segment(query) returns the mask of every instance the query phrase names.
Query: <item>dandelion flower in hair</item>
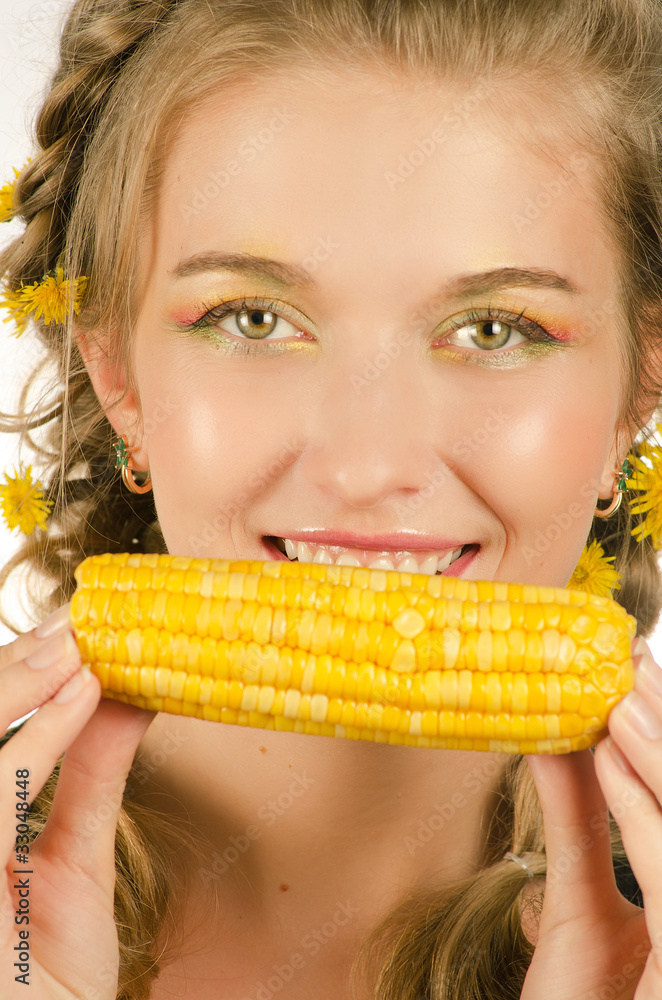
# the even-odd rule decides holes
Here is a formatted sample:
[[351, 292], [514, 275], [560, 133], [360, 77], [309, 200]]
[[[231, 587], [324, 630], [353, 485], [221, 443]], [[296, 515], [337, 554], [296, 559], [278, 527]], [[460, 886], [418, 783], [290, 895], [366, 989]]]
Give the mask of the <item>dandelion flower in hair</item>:
[[0, 305], [7, 309], [11, 315], [5, 321], [13, 320], [17, 328], [17, 335], [23, 332], [28, 318], [33, 313], [36, 320], [43, 316], [45, 324], [53, 322], [61, 324], [65, 322], [73, 298], [73, 313], [79, 313], [88, 278], [83, 276], [73, 280], [65, 279], [62, 266], [58, 268], [43, 277], [41, 282], [36, 282], [31, 285], [22, 285], [19, 289], [6, 291], [0, 300]]
[[34, 317], [38, 319], [43, 315], [46, 325], [52, 322], [65, 323], [72, 296], [74, 313], [79, 313], [83, 294], [87, 283], [87, 278], [83, 277], [73, 280], [64, 278], [63, 268], [58, 267], [54, 272], [48, 273], [41, 282], [36, 282], [32, 285], [21, 288], [20, 295], [28, 311], [34, 312]]
[[33, 533], [37, 526], [45, 531], [45, 523], [53, 503], [43, 499], [43, 487], [40, 482], [32, 480], [32, 465], [25, 468], [21, 465], [19, 469], [14, 468], [14, 477], [6, 472], [4, 484], [0, 482], [0, 504], [3, 516], [10, 530], [18, 529], [28, 535]]
[[18, 336], [24, 331], [30, 310], [21, 298], [22, 287], [16, 291], [7, 288], [0, 296], [0, 307], [8, 312], [8, 316], [4, 317], [4, 322], [14, 322], [16, 329], [14, 333]]
[[[643, 442], [639, 447], [640, 454], [649, 460], [652, 466], [650, 469], [640, 456], [630, 456], [635, 470], [626, 482], [629, 488], [645, 491], [630, 504], [630, 509], [633, 514], [644, 514], [643, 523], [632, 528], [631, 533], [640, 543], [645, 536], [650, 536], [654, 550], [662, 550], [662, 447]], [[662, 424], [656, 424], [656, 432], [662, 436]]]
[[0, 222], [9, 221], [13, 216], [14, 212], [13, 201], [13, 197], [16, 181], [21, 172], [13, 168], [15, 176], [14, 181], [8, 182], [0, 188]]
[[566, 585], [568, 589], [575, 589], [602, 596], [611, 597], [612, 590], [620, 587], [620, 582], [621, 575], [609, 564], [614, 560], [614, 556], [605, 556], [604, 550], [596, 539], [588, 547], [584, 547], [578, 563], [568, 584]]

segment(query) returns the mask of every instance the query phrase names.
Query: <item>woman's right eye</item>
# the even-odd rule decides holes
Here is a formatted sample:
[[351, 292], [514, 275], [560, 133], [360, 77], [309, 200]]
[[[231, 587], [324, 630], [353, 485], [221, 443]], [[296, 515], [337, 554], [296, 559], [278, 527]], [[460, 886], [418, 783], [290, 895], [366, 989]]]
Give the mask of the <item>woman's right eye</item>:
[[[242, 339], [258, 341], [280, 341], [289, 336], [301, 337], [303, 332], [300, 326], [295, 326], [274, 309], [275, 303], [252, 302], [243, 300], [239, 302], [230, 302], [222, 303], [210, 309], [198, 320], [192, 324], [192, 329], [197, 329], [214, 327], [219, 329], [219, 324], [225, 320], [230, 320], [225, 327], [220, 327], [220, 332]], [[271, 335], [283, 324], [290, 327], [292, 332], [279, 337]]]

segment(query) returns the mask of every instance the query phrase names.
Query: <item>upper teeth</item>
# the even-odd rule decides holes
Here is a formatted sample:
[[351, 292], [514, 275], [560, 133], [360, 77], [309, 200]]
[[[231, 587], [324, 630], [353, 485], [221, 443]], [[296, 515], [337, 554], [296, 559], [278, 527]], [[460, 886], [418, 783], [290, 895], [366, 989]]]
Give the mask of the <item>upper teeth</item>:
[[[401, 572], [420, 573], [431, 575], [442, 572], [461, 555], [463, 545], [441, 557], [435, 554], [425, 556], [419, 560], [414, 552], [405, 551], [396, 566], [394, 559], [382, 555], [368, 564], [368, 568], [375, 569], [396, 570]], [[309, 544], [284, 538], [285, 552], [289, 559], [303, 562], [354, 566], [358, 567], [366, 564], [347, 551], [341, 552], [335, 558], [328, 549], [337, 547], [326, 546], [313, 543]]]

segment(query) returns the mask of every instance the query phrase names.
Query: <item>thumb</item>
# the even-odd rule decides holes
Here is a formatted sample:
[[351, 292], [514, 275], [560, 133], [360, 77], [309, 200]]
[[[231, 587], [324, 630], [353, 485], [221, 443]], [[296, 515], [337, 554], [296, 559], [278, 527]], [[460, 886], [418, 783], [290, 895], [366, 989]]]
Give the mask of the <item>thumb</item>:
[[[66, 752], [62, 762], [56, 790], [46, 827], [39, 839], [39, 850], [56, 858], [75, 857], [77, 867], [112, 895], [115, 880], [114, 849], [117, 820], [122, 804], [126, 779], [140, 741], [156, 714], [121, 702], [102, 698], [96, 711]], [[109, 858], [114, 860], [109, 867]]]
[[525, 755], [536, 787], [543, 815], [547, 860], [545, 904], [541, 918], [541, 931], [549, 930], [548, 921], [556, 924], [582, 917], [605, 907], [612, 907], [619, 896], [612, 861], [608, 809], [597, 778], [591, 750], [583, 750], [561, 755]]

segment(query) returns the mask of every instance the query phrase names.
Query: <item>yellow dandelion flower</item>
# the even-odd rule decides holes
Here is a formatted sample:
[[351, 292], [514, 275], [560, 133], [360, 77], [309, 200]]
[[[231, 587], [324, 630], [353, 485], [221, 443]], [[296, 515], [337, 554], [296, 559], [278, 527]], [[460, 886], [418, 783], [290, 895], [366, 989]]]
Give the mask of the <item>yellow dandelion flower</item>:
[[23, 285], [15, 290], [7, 289], [0, 298], [0, 306], [9, 312], [9, 316], [5, 317], [5, 322], [11, 321], [15, 323], [17, 336], [24, 331], [28, 317], [33, 313], [36, 320], [43, 316], [44, 324], [65, 323], [73, 296], [73, 312], [79, 314], [88, 279], [83, 276], [75, 280], [65, 279], [63, 269], [59, 266], [55, 271], [48, 274], [41, 281], [28, 285]]
[[13, 332], [17, 337], [24, 331], [30, 312], [30, 307], [21, 299], [21, 292], [22, 288], [17, 290], [5, 289], [0, 296], [0, 308], [6, 311], [8, 315], [4, 317], [3, 322], [13, 322], [16, 328]]
[[30, 157], [19, 171], [13, 167], [14, 175], [14, 180], [7, 183], [0, 187], [0, 222], [8, 221], [12, 218], [14, 213], [13, 204], [13, 197], [16, 184], [16, 181], [23, 171], [31, 161]]
[[[0, 187], [0, 222], [9, 221], [13, 216], [13, 195], [15, 182], [10, 182]], [[19, 172], [15, 171], [17, 177]]]
[[32, 465], [25, 468], [21, 465], [19, 469], [14, 468], [14, 477], [6, 472], [4, 484], [0, 483], [0, 504], [3, 516], [10, 530], [18, 529], [29, 535], [38, 527], [45, 531], [45, 522], [50, 512], [52, 502], [43, 499], [43, 487], [41, 483], [32, 481]]
[[[652, 463], [652, 469], [638, 457], [630, 457], [635, 470], [627, 481], [628, 488], [644, 491], [643, 495], [639, 496], [629, 504], [632, 514], [644, 514], [643, 523], [630, 530], [639, 543], [648, 535], [655, 550], [662, 549], [662, 448], [644, 441], [639, 447], [640, 454], [645, 457]], [[656, 428], [658, 435], [662, 435], [662, 425], [657, 423]]]
[[611, 597], [612, 590], [620, 587], [621, 575], [608, 564], [614, 560], [614, 556], [607, 557], [598, 541], [594, 540], [588, 547], [584, 547], [578, 563], [569, 582], [566, 586], [569, 589], [575, 589], [602, 596]]
[[65, 323], [71, 300], [73, 294], [73, 307], [76, 314], [80, 311], [81, 300], [87, 283], [87, 278], [83, 277], [74, 280], [64, 279], [63, 268], [59, 267], [53, 273], [46, 275], [42, 281], [21, 288], [19, 293], [21, 301], [25, 303], [23, 307], [26, 311], [33, 312], [37, 320], [43, 315], [46, 325], [52, 322]]

